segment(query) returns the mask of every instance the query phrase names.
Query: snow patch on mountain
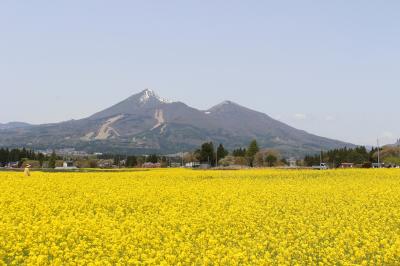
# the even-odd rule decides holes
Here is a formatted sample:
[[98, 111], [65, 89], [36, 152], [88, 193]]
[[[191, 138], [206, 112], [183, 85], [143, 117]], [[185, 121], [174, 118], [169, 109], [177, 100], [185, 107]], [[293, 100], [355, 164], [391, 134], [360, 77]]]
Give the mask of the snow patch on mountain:
[[145, 103], [149, 101], [152, 97], [160, 102], [165, 103], [171, 103], [173, 102], [169, 100], [161, 97], [156, 94], [153, 90], [149, 89], [145, 89], [142, 93], [142, 94], [139, 100], [140, 100], [141, 103]]
[[155, 112], [154, 117], [157, 122], [155, 126], [152, 126], [154, 127], [150, 129], [153, 130], [159, 127], [165, 123], [164, 115], [163, 110], [159, 109], [158, 108]]
[[92, 140], [95, 135], [95, 132], [90, 132], [88, 133], [84, 136], [80, 138], [82, 141], [88, 141]]
[[97, 140], [105, 140], [113, 136], [120, 136], [120, 135], [112, 126], [111, 128], [112, 124], [113, 124], [124, 117], [123, 115], [119, 115], [108, 120], [101, 126], [97, 135], [95, 138]]

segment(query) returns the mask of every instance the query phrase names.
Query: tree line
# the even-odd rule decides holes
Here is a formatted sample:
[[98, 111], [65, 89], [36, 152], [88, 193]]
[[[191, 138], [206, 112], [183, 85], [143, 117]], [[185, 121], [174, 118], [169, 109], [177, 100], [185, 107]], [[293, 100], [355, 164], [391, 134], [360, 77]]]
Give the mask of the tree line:
[[282, 159], [278, 151], [271, 149], [260, 149], [260, 148], [256, 140], [252, 140], [249, 144], [247, 148], [238, 148], [231, 151], [225, 148], [223, 143], [216, 145], [212, 142], [205, 142], [197, 149], [195, 151], [178, 154], [174, 156], [163, 156], [155, 154], [146, 155], [146, 156], [106, 154], [101, 155], [97, 158], [104, 159], [113, 160], [115, 166], [135, 167], [139, 167], [146, 163], [159, 163], [161, 167], [172, 166], [179, 166], [186, 163], [196, 162], [202, 164], [206, 164], [212, 167], [218, 166], [243, 165], [252, 167], [255, 166], [274, 166], [286, 163], [285, 159]]
[[[370, 166], [374, 162], [376, 162], [377, 158], [377, 154], [378, 148], [372, 148], [369, 152], [365, 146], [360, 146], [355, 148], [348, 148], [346, 147], [337, 149], [333, 149], [326, 152], [321, 151], [320, 154], [310, 155], [305, 156], [303, 161], [305, 166], [319, 165], [320, 161], [330, 164], [333, 167], [339, 167], [343, 163], [351, 163], [360, 165], [364, 165], [366, 167]], [[380, 152], [384, 149], [380, 148]]]
[[253, 167], [260, 167], [269, 166], [269, 167], [286, 164], [286, 160], [282, 158], [277, 150], [271, 149], [261, 149], [258, 144], [257, 140], [252, 140], [246, 148], [241, 147], [229, 151], [220, 143], [216, 148], [213, 142], [207, 142], [202, 144], [200, 148], [193, 152], [188, 154], [184, 161], [196, 161], [202, 164], [207, 164], [213, 167], [218, 166], [224, 166], [237, 165]]
[[32, 149], [28, 149], [24, 148], [20, 149], [15, 148], [11, 149], [7, 148], [0, 148], [0, 168], [12, 164], [17, 164], [17, 167], [21, 167], [25, 162], [33, 161], [37, 161], [40, 167], [42, 167], [46, 161], [49, 168], [54, 168], [57, 160], [60, 159], [53, 150], [52, 154], [48, 155], [38, 152], [36, 152]]
[[[103, 161], [108, 161], [108, 167], [141, 167], [147, 163], [160, 164], [161, 167], [175, 166], [179, 166], [185, 163], [193, 162], [210, 165], [211, 167], [222, 166], [239, 165], [253, 167], [270, 167], [288, 165], [286, 159], [281, 157], [279, 151], [272, 149], [261, 149], [256, 140], [252, 140], [246, 148], [237, 148], [230, 151], [225, 148], [223, 144], [216, 145], [212, 142], [205, 142], [199, 148], [192, 152], [188, 152], [171, 156], [164, 156], [155, 154], [145, 155], [129, 155], [107, 154], [99, 155], [95, 157], [85, 158], [75, 158], [74, 160], [77, 166], [85, 168], [90, 167], [92, 168], [101, 167]], [[363, 146], [353, 148], [341, 148], [306, 156], [297, 162], [300, 165], [307, 166], [318, 165], [321, 161], [330, 164], [331, 167], [337, 167], [344, 163], [352, 163], [368, 167], [373, 163], [377, 161], [377, 147], [370, 150]], [[36, 162], [37, 166], [48, 168], [54, 168], [62, 163], [62, 157], [56, 155], [55, 150], [50, 154], [45, 154], [29, 149], [16, 149], [0, 148], [0, 168], [13, 163], [20, 167], [25, 163]], [[388, 146], [380, 148], [380, 154], [381, 162], [394, 165], [400, 165], [400, 147]]]

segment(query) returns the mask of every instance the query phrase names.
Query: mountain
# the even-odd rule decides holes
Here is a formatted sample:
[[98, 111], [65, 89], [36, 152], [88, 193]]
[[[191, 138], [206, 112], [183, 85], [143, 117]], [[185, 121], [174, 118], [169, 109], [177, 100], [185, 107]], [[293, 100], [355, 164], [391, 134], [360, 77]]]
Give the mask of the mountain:
[[274, 119], [265, 114], [252, 110], [230, 101], [226, 101], [205, 111], [195, 109], [181, 102], [172, 102], [158, 96], [154, 91], [148, 89], [134, 95], [104, 110], [83, 119], [66, 121], [61, 123], [2, 128], [0, 132], [0, 146], [23, 146], [39, 149], [56, 148], [72, 148], [89, 152], [142, 153], [173, 153], [195, 149], [202, 143], [206, 141], [212, 141], [216, 143], [223, 143], [226, 147], [231, 149], [246, 146], [253, 139], [257, 139], [261, 147], [275, 148], [280, 150], [286, 156], [297, 156], [345, 146], [350, 147], [355, 145], [310, 134], [304, 131], [296, 129]]
[[2, 124], [0, 122], [0, 130], [11, 129], [22, 128], [31, 126], [30, 124], [22, 122], [8, 122], [10, 123]]

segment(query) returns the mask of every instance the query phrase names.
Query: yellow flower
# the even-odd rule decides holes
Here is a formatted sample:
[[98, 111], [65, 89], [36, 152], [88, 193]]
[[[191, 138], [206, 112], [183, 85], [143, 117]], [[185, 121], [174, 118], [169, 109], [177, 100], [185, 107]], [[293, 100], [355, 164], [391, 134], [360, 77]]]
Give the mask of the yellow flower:
[[400, 188], [399, 173], [398, 169], [309, 171], [259, 170], [221, 171], [209, 171], [177, 169], [157, 169], [152, 171], [80, 173], [36, 173], [29, 179], [16, 178], [20, 173], [0, 172], [0, 265], [214, 265], [327, 265], [331, 264], [352, 265], [396, 265], [400, 263], [400, 230], [398, 224], [400, 217]]

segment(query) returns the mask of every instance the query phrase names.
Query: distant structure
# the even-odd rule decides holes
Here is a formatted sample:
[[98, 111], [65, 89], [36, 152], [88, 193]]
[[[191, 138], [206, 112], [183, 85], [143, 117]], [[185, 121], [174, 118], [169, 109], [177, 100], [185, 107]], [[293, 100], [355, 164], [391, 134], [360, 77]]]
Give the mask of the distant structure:
[[178, 168], [182, 166], [181, 163], [173, 162], [171, 162], [169, 166], [169, 167], [174, 168]]
[[102, 159], [98, 161], [97, 166], [100, 168], [112, 168], [114, 163], [114, 161], [110, 159]]
[[207, 163], [203, 163], [199, 165], [198, 168], [203, 169], [207, 169], [211, 168], [211, 165]]
[[63, 170], [69, 169], [67, 170], [77, 169], [77, 168], [72, 161], [65, 161], [64, 160], [63, 165], [62, 167], [57, 167], [54, 169]]
[[7, 166], [5, 167], [8, 168], [19, 168], [19, 162], [18, 161], [16, 162], [9, 162]]
[[198, 162], [188, 162], [190, 163], [186, 163], [185, 166], [187, 168], [196, 168], [200, 167], [200, 163]]
[[372, 165], [372, 168], [380, 168], [384, 167], [384, 163], [372, 163], [371, 167]]
[[288, 161], [290, 169], [291, 168], [296, 168], [297, 166], [297, 160], [294, 158], [290, 158]]
[[354, 167], [354, 163], [341, 163], [339, 167], [340, 168], [353, 168]]

